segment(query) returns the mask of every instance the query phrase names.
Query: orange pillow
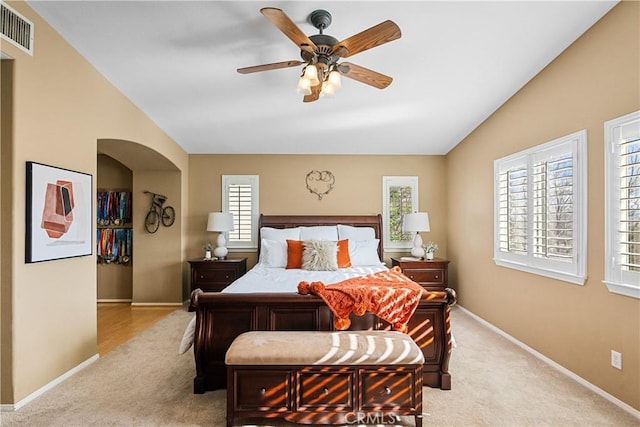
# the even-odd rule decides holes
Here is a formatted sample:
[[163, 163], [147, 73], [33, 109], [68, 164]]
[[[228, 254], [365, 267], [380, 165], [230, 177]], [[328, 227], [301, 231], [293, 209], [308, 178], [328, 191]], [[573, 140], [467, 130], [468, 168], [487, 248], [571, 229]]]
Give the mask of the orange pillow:
[[302, 262], [303, 242], [298, 240], [287, 240], [287, 262], [286, 269], [300, 269], [302, 266]]
[[337, 254], [337, 260], [338, 268], [348, 268], [352, 266], [349, 253], [349, 248], [348, 241], [347, 239], [341, 240], [337, 242], [338, 249]]

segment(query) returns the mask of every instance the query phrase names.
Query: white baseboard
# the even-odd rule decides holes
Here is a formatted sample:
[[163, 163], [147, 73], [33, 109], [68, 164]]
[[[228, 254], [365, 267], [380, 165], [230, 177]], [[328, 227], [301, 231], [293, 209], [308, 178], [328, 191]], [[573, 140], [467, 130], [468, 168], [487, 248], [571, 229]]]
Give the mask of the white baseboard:
[[155, 302], [151, 303], [137, 302], [132, 302], [131, 305], [133, 307], [149, 307], [158, 306], [167, 307], [171, 306], [182, 307], [183, 304], [181, 302], [173, 303], [169, 303]]
[[16, 411], [41, 395], [88, 366], [98, 360], [99, 356], [100, 355], [96, 354], [95, 355], [76, 366], [42, 387], [18, 402], [14, 404], [6, 404], [0, 405], [0, 411]]
[[634, 408], [579, 376], [541, 353], [523, 343], [465, 308], [457, 304], [458, 308], [480, 323], [484, 326], [503, 337], [547, 364], [561, 373], [581, 384], [627, 412], [636, 418], [640, 420], [640, 412]]
[[132, 301], [132, 299], [97, 299], [97, 302], [100, 303], [131, 303]]

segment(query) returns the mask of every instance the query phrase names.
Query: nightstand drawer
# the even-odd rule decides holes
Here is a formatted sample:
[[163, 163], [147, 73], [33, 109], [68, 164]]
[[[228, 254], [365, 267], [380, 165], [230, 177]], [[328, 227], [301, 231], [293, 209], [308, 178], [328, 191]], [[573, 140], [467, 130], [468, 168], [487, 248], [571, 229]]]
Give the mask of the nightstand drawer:
[[[246, 268], [247, 258], [239, 258], [237, 259], [231, 259], [215, 261], [195, 260], [188, 261], [191, 267], [191, 280], [190, 282], [191, 292], [198, 288], [205, 292], [219, 292], [246, 273]], [[188, 311], [193, 311], [194, 307], [190, 306]]]
[[412, 280], [421, 284], [425, 284], [444, 285], [444, 271], [440, 269], [423, 269], [421, 268], [417, 269], [409, 268], [403, 270], [403, 273]]
[[225, 269], [200, 269], [196, 272], [195, 277], [196, 284], [228, 284], [235, 280], [239, 277], [239, 273], [237, 269], [231, 268], [227, 268]]
[[408, 260], [400, 258], [392, 258], [392, 266], [398, 266], [407, 277], [419, 284], [429, 291], [443, 291], [448, 285], [448, 267], [449, 261], [444, 259], [424, 260]]

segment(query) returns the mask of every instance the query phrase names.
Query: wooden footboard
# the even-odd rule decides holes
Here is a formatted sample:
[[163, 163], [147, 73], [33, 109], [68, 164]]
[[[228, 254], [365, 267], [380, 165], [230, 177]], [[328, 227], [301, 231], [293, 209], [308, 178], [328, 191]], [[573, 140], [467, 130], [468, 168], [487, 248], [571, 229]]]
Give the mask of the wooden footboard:
[[[332, 313], [321, 298], [311, 295], [300, 295], [296, 293], [259, 293], [241, 294], [205, 293], [197, 289], [191, 294], [191, 301], [197, 312], [194, 345], [196, 376], [194, 380], [194, 393], [203, 393], [209, 390], [225, 388], [227, 384], [226, 375], [225, 354], [234, 339], [242, 333], [252, 331], [334, 331]], [[447, 289], [443, 292], [432, 292], [420, 302], [409, 324], [409, 334], [424, 353], [423, 379], [424, 385], [445, 390], [452, 388], [448, 365], [451, 351], [450, 308], [456, 301], [455, 291]], [[373, 330], [390, 329], [390, 324], [367, 312], [364, 316], [351, 316], [351, 330]]]

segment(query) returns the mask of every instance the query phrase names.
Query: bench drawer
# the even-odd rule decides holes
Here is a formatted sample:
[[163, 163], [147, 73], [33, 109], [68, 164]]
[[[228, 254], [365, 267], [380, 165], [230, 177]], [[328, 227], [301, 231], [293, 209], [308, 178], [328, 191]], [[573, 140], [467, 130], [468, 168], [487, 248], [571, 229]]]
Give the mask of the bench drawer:
[[416, 407], [416, 395], [415, 391], [416, 379], [416, 372], [411, 370], [403, 371], [390, 371], [366, 370], [361, 373], [361, 389], [362, 401], [360, 407], [365, 410], [374, 411], [388, 409], [398, 409], [409, 410]]
[[326, 411], [328, 409], [336, 411], [354, 411], [354, 398], [353, 394], [355, 379], [355, 371], [343, 369], [342, 372], [324, 372], [304, 371], [300, 372], [298, 382], [299, 386], [297, 407], [301, 410], [312, 411], [315, 409]]
[[276, 411], [290, 411], [292, 406], [291, 403], [291, 394], [292, 374], [292, 370], [258, 370], [248, 369], [246, 370], [235, 370], [235, 377], [234, 409], [239, 410]]

